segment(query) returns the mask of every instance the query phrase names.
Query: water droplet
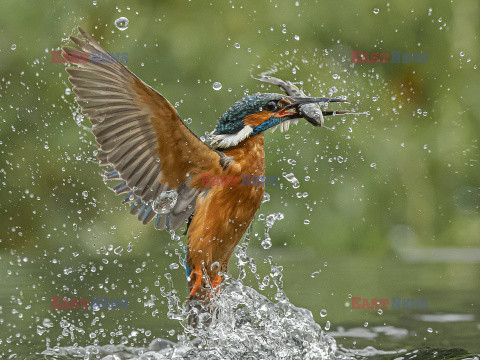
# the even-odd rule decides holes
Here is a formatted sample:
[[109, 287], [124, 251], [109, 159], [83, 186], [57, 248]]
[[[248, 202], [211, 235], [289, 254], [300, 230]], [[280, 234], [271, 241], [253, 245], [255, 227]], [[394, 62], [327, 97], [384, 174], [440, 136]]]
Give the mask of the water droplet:
[[163, 192], [153, 201], [152, 206], [153, 211], [158, 214], [165, 214], [169, 212], [173, 208], [177, 201], [178, 196], [177, 192], [173, 190], [168, 190], [170, 191], [165, 191]]
[[378, 8], [374, 8], [373, 11], [374, 14], [378, 14], [379, 13], [379, 9]]
[[222, 88], [222, 84], [219, 82], [214, 82], [213, 85], [213, 89], [217, 91], [221, 89]]
[[114, 253], [117, 255], [120, 255], [123, 250], [123, 247], [122, 246], [118, 246], [118, 247], [114, 249]]
[[381, 315], [383, 314], [383, 310], [382, 309], [378, 309], [377, 312], [380, 316]]
[[312, 278], [314, 278], [318, 275], [320, 274], [321, 270], [320, 270], [313, 272], [311, 275]]
[[430, 333], [434, 332], [432, 331], [434, 330], [430, 327], [426, 330]]
[[171, 263], [169, 266], [170, 269], [174, 270], [179, 268], [179, 265], [176, 263]]
[[266, 218], [266, 226], [270, 228], [272, 227], [276, 219], [275, 214], [269, 214]]
[[300, 40], [300, 37], [297, 35], [296, 36], [295, 34], [294, 39], [298, 41]]
[[128, 28], [129, 20], [125, 17], [120, 17], [115, 20], [115, 25], [119, 30], [123, 31], [127, 29]]
[[261, 246], [265, 249], [269, 249], [272, 245], [270, 238], [268, 238], [264, 239], [261, 243]]
[[12, 50], [16, 50], [17, 45], [16, 44], [12, 44], [11, 49]]
[[293, 173], [285, 174], [286, 173], [282, 174], [284, 178], [288, 181], [293, 184], [293, 188], [297, 188], [301, 185], [300, 184], [298, 180]]
[[72, 94], [71, 93], [71, 89], [70, 88], [66, 88], [65, 90], [65, 94], [68, 95]]
[[306, 219], [304, 221], [304, 225], [309, 225], [310, 224], [310, 220]]
[[270, 196], [269, 194], [265, 192], [263, 196], [262, 204], [263, 203], [270, 201]]
[[327, 321], [325, 325], [325, 330], [328, 330], [326, 331], [330, 330], [330, 325], [331, 327], [330, 321]]
[[321, 317], [326, 317], [327, 315], [327, 311], [326, 309], [322, 309], [320, 312]]
[[236, 43], [234, 44], [235, 48], [239, 49], [240, 48], [240, 44], [238, 43]]

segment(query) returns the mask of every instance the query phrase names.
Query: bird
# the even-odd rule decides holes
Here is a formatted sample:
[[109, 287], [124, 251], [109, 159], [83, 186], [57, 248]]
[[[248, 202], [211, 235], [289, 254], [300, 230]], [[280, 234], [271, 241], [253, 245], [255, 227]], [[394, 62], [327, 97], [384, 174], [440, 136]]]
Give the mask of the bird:
[[317, 126], [323, 126], [323, 116], [347, 113], [347, 111], [334, 111], [320, 110], [320, 104], [346, 101], [338, 98], [322, 98], [308, 97], [292, 83], [271, 77], [259, 79], [278, 86], [287, 93], [257, 93], [248, 95], [237, 101], [221, 115], [211, 135], [210, 144], [196, 136], [184, 123], [175, 108], [165, 97], [141, 80], [100, 46], [91, 35], [79, 27], [81, 38], [70, 36], [74, 46], [62, 46], [62, 54], [66, 63], [75, 65], [66, 67], [76, 100], [84, 115], [90, 119], [97, 144], [99, 165], [107, 167], [103, 175], [106, 180], [118, 180], [112, 189], [116, 194], [124, 194], [123, 203], [131, 203], [131, 212], [144, 224], [153, 223], [156, 229], [172, 232], [184, 227], [187, 236], [185, 264], [189, 300], [207, 300], [214, 295], [227, 272], [229, 260], [253, 219], [262, 202], [265, 189], [265, 183], [243, 183], [239, 180], [249, 176], [265, 179], [265, 157], [264, 132], [279, 127], [284, 130], [289, 124], [302, 118]]

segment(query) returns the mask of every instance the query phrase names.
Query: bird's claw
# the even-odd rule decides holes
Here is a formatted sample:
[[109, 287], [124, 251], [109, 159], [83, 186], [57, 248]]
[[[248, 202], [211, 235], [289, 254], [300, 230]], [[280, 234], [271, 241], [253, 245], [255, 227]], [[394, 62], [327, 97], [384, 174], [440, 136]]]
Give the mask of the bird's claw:
[[202, 280], [203, 273], [201, 269], [202, 268], [197, 268], [193, 270], [192, 273], [195, 274], [195, 283], [190, 293], [190, 295], [191, 297], [195, 295], [197, 291], [201, 284]]

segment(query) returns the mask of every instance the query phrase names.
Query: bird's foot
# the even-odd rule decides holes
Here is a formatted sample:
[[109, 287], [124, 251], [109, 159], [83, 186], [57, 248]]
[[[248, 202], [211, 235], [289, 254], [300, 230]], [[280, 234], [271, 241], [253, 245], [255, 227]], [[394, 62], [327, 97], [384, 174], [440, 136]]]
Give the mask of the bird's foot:
[[221, 276], [217, 274], [211, 283], [212, 292], [210, 295], [210, 297], [213, 297], [214, 293], [217, 293], [219, 289], [218, 288], [222, 281], [222, 277]]
[[212, 284], [212, 288], [216, 288], [217, 286], [221, 284], [222, 280], [222, 277], [221, 276], [217, 274], [213, 280], [211, 286]]
[[191, 297], [195, 295], [197, 291], [201, 284], [202, 280], [203, 273], [201, 269], [202, 268], [195, 268], [192, 272], [194, 275], [195, 273], [195, 283], [190, 293], [190, 295]]

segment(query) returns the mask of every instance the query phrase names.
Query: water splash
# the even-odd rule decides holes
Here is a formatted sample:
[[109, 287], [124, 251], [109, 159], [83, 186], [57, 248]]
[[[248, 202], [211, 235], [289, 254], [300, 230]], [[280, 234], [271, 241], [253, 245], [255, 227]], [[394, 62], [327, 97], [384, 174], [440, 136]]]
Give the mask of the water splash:
[[[323, 332], [320, 326], [314, 320], [312, 314], [309, 310], [294, 306], [285, 297], [277, 302], [273, 302], [250, 287], [243, 285], [241, 281], [231, 278], [226, 280], [224, 287], [209, 305], [210, 311], [202, 314], [203, 318], [196, 329], [185, 324], [184, 333], [180, 335], [178, 343], [173, 343], [166, 340], [157, 339], [147, 348], [138, 348], [128, 347], [122, 344], [96, 347], [75, 348], [71, 347], [45, 351], [43, 355], [67, 356], [83, 356], [96, 354], [96, 358], [106, 360], [121, 358], [144, 360], [145, 359], [270, 359], [333, 359], [337, 348], [335, 340]], [[191, 312], [198, 309], [188, 310], [186, 304], [179, 308], [175, 301], [171, 309], [182, 309], [175, 316], [185, 321]], [[175, 311], [169, 314], [174, 315]]]
[[[108, 360], [117, 359], [241, 359], [333, 359], [334, 355], [338, 355], [336, 342], [334, 338], [324, 333], [309, 310], [297, 307], [291, 303], [283, 289], [283, 267], [274, 263], [273, 256], [267, 256], [263, 261], [271, 266], [268, 275], [262, 278], [257, 272], [257, 267], [253, 258], [247, 254], [251, 231], [251, 226], [247, 231], [244, 241], [236, 249], [237, 266], [240, 271], [237, 279], [223, 273], [225, 279], [219, 290], [206, 306], [199, 302], [186, 303], [176, 289], [170, 273], [162, 274], [169, 284], [158, 289], [167, 306], [167, 317], [172, 320], [179, 321], [184, 331], [177, 336], [178, 343], [156, 338], [148, 347], [128, 347], [124, 344], [117, 345], [55, 348], [44, 351], [43, 355], [72, 359], [80, 357]], [[248, 273], [254, 274], [258, 280], [260, 290], [268, 286], [277, 290], [272, 301], [252, 288], [242, 283]], [[277, 213], [274, 220], [282, 220], [283, 214]], [[273, 222], [266, 227], [271, 228]]]

